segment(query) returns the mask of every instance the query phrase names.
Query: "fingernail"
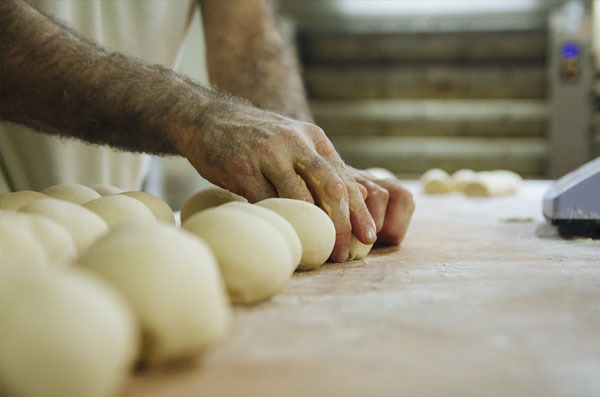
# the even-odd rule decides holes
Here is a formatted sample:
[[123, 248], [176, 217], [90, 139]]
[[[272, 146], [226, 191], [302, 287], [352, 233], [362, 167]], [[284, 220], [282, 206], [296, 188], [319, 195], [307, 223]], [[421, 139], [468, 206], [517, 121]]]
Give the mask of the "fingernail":
[[375, 227], [373, 224], [371, 224], [367, 226], [367, 233], [366, 231], [367, 238], [370, 242], [374, 242], [377, 238]]

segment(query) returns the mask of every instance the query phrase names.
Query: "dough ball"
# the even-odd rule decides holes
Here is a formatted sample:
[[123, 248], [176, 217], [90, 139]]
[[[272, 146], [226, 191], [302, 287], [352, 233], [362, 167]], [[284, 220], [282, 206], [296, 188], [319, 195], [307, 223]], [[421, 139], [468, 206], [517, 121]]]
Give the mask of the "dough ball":
[[8, 193], [0, 196], [0, 209], [9, 210], [13, 210], [17, 211], [32, 201], [48, 197], [47, 195], [34, 191], [26, 190]]
[[120, 292], [132, 307], [141, 324], [143, 337], [142, 360], [152, 364], [162, 363], [196, 354], [224, 335], [230, 326], [231, 314], [223, 284], [214, 255], [204, 242], [187, 232], [164, 224], [128, 224], [115, 229], [101, 239], [79, 258], [79, 264], [99, 274]]
[[349, 248], [349, 255], [348, 260], [358, 260], [363, 259], [367, 256], [374, 244], [364, 244], [353, 235], [352, 236]]
[[13, 269], [46, 269], [48, 265], [48, 258], [44, 247], [39, 243], [35, 237], [27, 227], [19, 223], [17, 219], [7, 219], [4, 215], [7, 211], [0, 210], [0, 270]]
[[52, 397], [103, 397], [116, 395], [127, 378], [136, 355], [137, 345], [137, 334], [134, 321], [127, 306], [114, 290], [90, 275], [70, 269], [66, 272], [23, 272], [6, 275], [0, 280], [0, 318], [2, 322], [0, 329], [0, 371], [1, 386], [0, 394], [10, 396], [35, 397], [39, 396]]
[[286, 238], [277, 228], [264, 218], [249, 211], [231, 207], [217, 207], [204, 210], [193, 215], [182, 226], [207, 242], [215, 254], [222, 272], [232, 303], [252, 303], [269, 298], [280, 290], [288, 283], [294, 270], [292, 251]]
[[117, 194], [124, 192], [124, 190], [118, 187], [112, 185], [98, 184], [96, 185], [90, 185], [89, 187], [96, 191], [98, 193], [102, 196], [106, 196], [110, 195]]
[[301, 261], [298, 270], [311, 270], [319, 267], [329, 258], [335, 244], [336, 234], [334, 223], [325, 212], [315, 205], [304, 201], [281, 198], [271, 198], [255, 203], [277, 213], [286, 219], [292, 226], [300, 239], [303, 251]]
[[477, 173], [477, 178], [465, 186], [464, 193], [469, 196], [494, 196], [512, 194], [516, 192], [520, 187], [523, 179], [517, 174], [513, 172], [504, 170], [497, 170], [495, 171], [487, 171]]
[[77, 252], [81, 253], [100, 237], [108, 232], [108, 227], [106, 222], [98, 215], [92, 211], [82, 206], [66, 201], [48, 197], [44, 199], [33, 201], [21, 209], [21, 212], [35, 214], [47, 217], [55, 221], [64, 227], [70, 234], [77, 248]]
[[47, 188], [42, 192], [50, 196], [59, 199], [75, 203], [76, 204], [82, 204], [100, 197], [102, 196], [90, 187], [78, 184], [59, 184]]
[[446, 171], [439, 169], [431, 169], [423, 174], [420, 179], [424, 192], [428, 194], [446, 194], [450, 192], [451, 188], [451, 179], [449, 175]]
[[83, 204], [83, 206], [99, 215], [107, 224], [110, 230], [120, 225], [133, 222], [150, 223], [157, 223], [156, 219], [152, 212], [140, 201], [134, 198], [123, 195], [112, 195], [101, 197]]
[[249, 211], [263, 218], [268, 221], [278, 229], [285, 237], [291, 249], [293, 260], [293, 269], [295, 270], [300, 263], [302, 255], [302, 247], [301, 242], [296, 232], [290, 223], [284, 218], [275, 212], [263, 207], [248, 203], [240, 202], [229, 202], [231, 203], [224, 204], [223, 207], [231, 207]]
[[375, 167], [371, 168], [369, 168], [364, 171], [366, 171], [374, 178], [379, 180], [390, 179], [397, 179], [395, 175], [389, 170], [385, 168]]
[[[3, 248], [0, 255], [3, 259], [0, 263], [4, 263], [4, 259], [9, 263], [26, 265], [27, 261], [31, 259], [39, 260], [38, 255], [27, 252], [28, 250], [37, 251], [36, 245], [40, 246], [44, 253], [44, 263], [62, 267], [71, 264], [76, 257], [77, 251], [74, 241], [69, 232], [58, 223], [44, 216], [10, 211], [0, 211], [0, 233]], [[35, 268], [41, 266], [36, 264]], [[26, 248], [29, 244], [30, 248]]]
[[166, 202], [155, 196], [149, 193], [140, 191], [131, 191], [122, 193], [120, 194], [134, 198], [138, 200], [148, 207], [155, 217], [157, 221], [173, 225], [175, 225], [175, 221], [174, 214], [172, 209]]
[[215, 207], [232, 201], [247, 202], [247, 200], [243, 197], [223, 189], [215, 187], [216, 188], [208, 188], [198, 191], [187, 199], [184, 203], [181, 208], [180, 216], [182, 224], [192, 215], [205, 209]]
[[477, 172], [469, 169], [462, 169], [453, 173], [451, 177], [451, 185], [450, 187], [452, 191], [464, 191], [465, 187], [470, 183], [476, 180], [477, 176]]

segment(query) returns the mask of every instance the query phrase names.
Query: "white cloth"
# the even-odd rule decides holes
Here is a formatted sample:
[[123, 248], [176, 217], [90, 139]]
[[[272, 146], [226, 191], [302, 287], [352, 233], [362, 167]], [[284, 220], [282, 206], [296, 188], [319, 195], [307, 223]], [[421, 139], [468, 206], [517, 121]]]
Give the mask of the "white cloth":
[[[107, 147], [86, 144], [75, 139], [64, 139], [39, 133], [14, 124], [2, 123], [0, 127], [0, 194], [10, 191], [23, 190], [41, 190], [57, 183], [112, 184], [127, 190], [140, 190], [150, 162], [148, 156], [113, 150]], [[91, 40], [112, 51], [117, 51], [135, 56], [148, 62], [174, 68], [179, 60], [180, 49], [187, 33], [196, 3], [192, 0], [33, 0], [32, 4], [47, 15], [51, 15]]]

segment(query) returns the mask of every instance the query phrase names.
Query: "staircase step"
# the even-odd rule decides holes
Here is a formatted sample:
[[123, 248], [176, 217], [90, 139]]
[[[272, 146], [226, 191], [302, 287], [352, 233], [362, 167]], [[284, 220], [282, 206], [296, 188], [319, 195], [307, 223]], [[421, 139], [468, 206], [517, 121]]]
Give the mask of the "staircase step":
[[316, 121], [330, 136], [341, 135], [351, 135], [356, 138], [361, 135], [442, 136], [498, 136], [502, 137], [519, 136], [544, 136], [547, 114], [547, 106], [544, 100], [458, 100], [451, 99], [436, 100], [367, 99], [369, 100], [335, 101], [315, 100], [310, 103]]
[[305, 71], [305, 80], [308, 93], [311, 98], [322, 99], [407, 98], [491, 98], [537, 99], [544, 98], [546, 94], [546, 71], [544, 63], [524, 64], [504, 64], [498, 65], [468, 65], [426, 64], [406, 66], [346, 66], [342, 67], [320, 66], [310, 66]]
[[540, 178], [545, 174], [548, 145], [544, 138], [454, 138], [438, 137], [434, 138], [402, 137], [349, 137], [333, 136], [332, 142], [344, 160], [349, 164], [357, 168], [384, 167], [400, 176], [415, 177], [432, 168], [442, 168], [449, 172], [464, 168], [479, 170], [506, 169], [514, 171], [526, 177]]

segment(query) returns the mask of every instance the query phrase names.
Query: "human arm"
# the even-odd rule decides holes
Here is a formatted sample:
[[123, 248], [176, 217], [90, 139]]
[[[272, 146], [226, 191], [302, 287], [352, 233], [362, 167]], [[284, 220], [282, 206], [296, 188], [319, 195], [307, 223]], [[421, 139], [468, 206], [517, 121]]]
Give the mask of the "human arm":
[[349, 176], [322, 130], [315, 126], [255, 107], [243, 101], [215, 91], [203, 88], [165, 68], [102, 49], [39, 12], [23, 0], [5, 0], [0, 3], [0, 32], [3, 42], [0, 48], [0, 119], [27, 125], [43, 132], [78, 138], [127, 150], [161, 154], [177, 154], [185, 156], [203, 176], [212, 182], [255, 201], [276, 195], [318, 202], [322, 207], [334, 213], [339, 239], [337, 260], [344, 260], [344, 240], [349, 241], [351, 225], [357, 230], [363, 230], [363, 239], [374, 241], [375, 235], [372, 220], [364, 208], [362, 218], [369, 224], [361, 225], [349, 215], [350, 202], [362, 197], [355, 182], [351, 181], [352, 196], [348, 194]]
[[[307, 102], [305, 92], [293, 46], [281, 32], [271, 2], [263, 0], [199, 0], [202, 10], [207, 52], [207, 63], [210, 80], [218, 89], [246, 99], [260, 107], [272, 110], [296, 119], [313, 122]], [[342, 168], [346, 186], [355, 201], [350, 203], [352, 232], [364, 241], [366, 236], [360, 233], [367, 227], [360, 227], [368, 224], [364, 210], [364, 201], [375, 223], [379, 244], [399, 244], [404, 238], [414, 207], [412, 196], [395, 181], [376, 181], [368, 174], [344, 165], [333, 150], [331, 156], [337, 168]], [[346, 214], [330, 213], [336, 224], [338, 235], [338, 247], [348, 239]], [[358, 182], [365, 201], [359, 198], [353, 182]]]

